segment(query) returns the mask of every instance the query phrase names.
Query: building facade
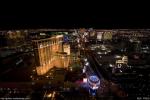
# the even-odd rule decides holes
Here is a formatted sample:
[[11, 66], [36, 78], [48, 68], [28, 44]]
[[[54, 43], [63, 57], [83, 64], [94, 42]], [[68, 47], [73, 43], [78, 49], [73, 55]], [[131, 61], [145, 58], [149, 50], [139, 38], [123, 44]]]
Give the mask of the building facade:
[[54, 65], [53, 64], [54, 60], [58, 58], [56, 55], [57, 55], [57, 52], [62, 52], [63, 49], [62, 46], [63, 35], [55, 35], [57, 36], [53, 36], [49, 38], [37, 40], [33, 40], [33, 44], [35, 56], [36, 67], [37, 73], [38, 75], [42, 75], [48, 72], [50, 68], [51, 69]]
[[70, 45], [68, 44], [63, 44], [63, 52], [66, 52], [68, 54], [66, 55], [70, 55]]

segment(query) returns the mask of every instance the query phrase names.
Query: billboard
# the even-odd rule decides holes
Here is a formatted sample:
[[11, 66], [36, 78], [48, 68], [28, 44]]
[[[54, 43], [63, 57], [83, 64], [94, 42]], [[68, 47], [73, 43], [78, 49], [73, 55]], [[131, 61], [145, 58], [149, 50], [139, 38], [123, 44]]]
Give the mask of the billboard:
[[103, 36], [104, 40], [111, 40], [112, 38], [112, 32], [105, 32]]
[[90, 33], [90, 37], [95, 37], [96, 33], [93, 31], [91, 32]]
[[97, 40], [101, 41], [103, 37], [103, 32], [97, 32]]

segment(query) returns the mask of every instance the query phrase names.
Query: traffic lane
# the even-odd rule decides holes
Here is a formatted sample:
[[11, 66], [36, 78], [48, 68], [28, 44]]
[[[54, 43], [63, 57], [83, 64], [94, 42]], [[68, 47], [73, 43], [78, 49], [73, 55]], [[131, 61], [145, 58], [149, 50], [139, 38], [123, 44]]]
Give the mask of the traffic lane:
[[88, 58], [90, 63], [91, 63], [91, 66], [95, 73], [100, 79], [103, 78], [103, 77], [99, 71], [98, 70], [96, 66], [95, 62], [92, 62], [94, 61], [90, 58], [92, 57], [90, 57]]
[[105, 70], [107, 69], [105, 69], [101, 66], [97, 60], [94, 55], [90, 54], [90, 58], [92, 63], [94, 64], [92, 65], [96, 65], [94, 67], [96, 68], [96, 72], [100, 75], [105, 79], [110, 80], [111, 79], [109, 73]]
[[88, 66], [86, 66], [86, 72], [87, 76], [91, 76], [91, 75], [95, 74], [92, 68], [90, 62]]
[[93, 71], [92, 75], [95, 74], [100, 78], [103, 78], [101, 74], [102, 73], [99, 73], [94, 62], [92, 60], [88, 52], [85, 52], [87, 58], [88, 58], [90, 64], [90, 68], [93, 70], [92, 73]]

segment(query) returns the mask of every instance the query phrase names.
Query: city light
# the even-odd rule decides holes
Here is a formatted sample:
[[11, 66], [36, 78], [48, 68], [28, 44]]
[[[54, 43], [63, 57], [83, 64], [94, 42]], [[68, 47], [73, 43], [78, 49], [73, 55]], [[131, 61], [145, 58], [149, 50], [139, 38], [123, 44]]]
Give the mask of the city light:
[[72, 71], [73, 70], [71, 66], [70, 71]]
[[52, 95], [51, 93], [46, 96], [49, 97], [49, 98], [53, 96]]
[[83, 78], [83, 82], [86, 83], [87, 83], [87, 78]]
[[149, 41], [150, 33], [150, 29], [94, 29], [92, 28], [88, 29], [82, 28], [80, 29], [42, 29], [10, 30], [0, 31], [0, 74], [0, 96], [4, 98], [4, 99], [16, 97], [25, 99], [30, 98], [34, 100], [43, 100], [50, 99], [54, 100], [59, 99], [57, 100], [86, 99], [90, 100], [101, 99], [107, 99], [106, 96], [111, 99], [133, 98], [145, 97], [149, 96], [150, 90], [149, 79], [150, 75], [149, 67], [150, 69], [150, 64], [149, 60], [150, 56], [150, 45]]
[[119, 55], [115, 55], [115, 58], [121, 58], [121, 56]]
[[97, 54], [104, 54], [101, 52], [97, 52]]
[[100, 84], [100, 81], [98, 77], [94, 75], [95, 76], [90, 76], [88, 79], [88, 84], [90, 88], [94, 90], [99, 88]]
[[111, 67], [113, 67], [113, 65], [111, 64], [108, 65]]
[[85, 65], [88, 66], [89, 66], [89, 62], [86, 62]]
[[83, 68], [82, 71], [84, 73], [87, 71]]
[[84, 61], [87, 62], [87, 58], [85, 58]]

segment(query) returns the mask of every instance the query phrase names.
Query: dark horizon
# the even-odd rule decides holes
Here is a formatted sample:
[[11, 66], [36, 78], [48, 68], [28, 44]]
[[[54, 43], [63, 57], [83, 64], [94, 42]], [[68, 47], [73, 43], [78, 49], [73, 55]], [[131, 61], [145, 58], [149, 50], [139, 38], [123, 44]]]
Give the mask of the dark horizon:
[[29, 29], [48, 28], [67, 28], [65, 29], [74, 28], [86, 28], [105, 29], [138, 29], [142, 28], [142, 29], [146, 28], [150, 28], [150, 25], [148, 16], [140, 15], [133, 15], [129, 16], [119, 15], [110, 15], [109, 17], [109, 14], [101, 16], [99, 15], [80, 15], [82, 16], [74, 15], [67, 15], [59, 16], [58, 14], [56, 15], [38, 15], [29, 15], [31, 16], [23, 15], [6, 15], [0, 16], [0, 28], [1, 30], [14, 29]]

